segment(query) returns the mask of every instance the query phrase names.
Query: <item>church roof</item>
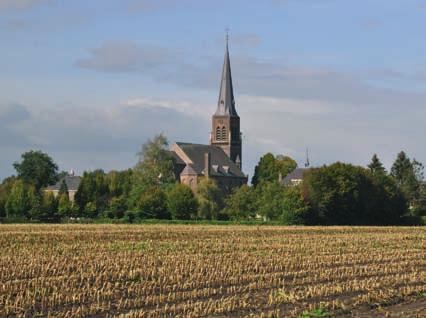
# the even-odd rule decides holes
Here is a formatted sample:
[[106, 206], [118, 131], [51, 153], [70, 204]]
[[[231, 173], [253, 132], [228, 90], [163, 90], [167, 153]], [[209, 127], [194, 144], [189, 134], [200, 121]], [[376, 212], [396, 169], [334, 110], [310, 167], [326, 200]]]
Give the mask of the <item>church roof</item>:
[[238, 117], [235, 107], [235, 103], [233, 91], [232, 79], [230, 62], [228, 46], [228, 38], [226, 44], [226, 49], [225, 53], [222, 73], [218, 103], [217, 109], [214, 116], [229, 116]]
[[205, 154], [210, 152], [211, 160], [210, 175], [215, 176], [246, 178], [246, 177], [239, 167], [232, 161], [220, 147], [209, 145], [196, 144], [190, 143], [176, 142], [176, 144], [183, 152], [191, 162], [187, 162], [187, 165], [184, 170], [191, 168], [191, 173], [193, 169], [198, 175], [204, 174]]
[[60, 180], [54, 185], [47, 187], [46, 190], [55, 191], [59, 191], [61, 187], [63, 180], [66, 183], [68, 191], [77, 191], [80, 183], [81, 181], [81, 177], [77, 176], [66, 176], [66, 177]]
[[179, 165], [186, 165], [184, 161], [174, 152], [173, 151], [169, 151], [171, 155], [174, 160], [175, 163]]

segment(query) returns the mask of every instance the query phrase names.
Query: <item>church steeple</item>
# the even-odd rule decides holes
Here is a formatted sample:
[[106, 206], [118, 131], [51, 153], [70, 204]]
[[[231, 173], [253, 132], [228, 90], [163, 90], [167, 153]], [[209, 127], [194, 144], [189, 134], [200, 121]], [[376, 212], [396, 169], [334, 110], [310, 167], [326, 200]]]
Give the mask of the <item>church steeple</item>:
[[242, 151], [240, 125], [240, 119], [236, 111], [235, 104], [232, 81], [228, 42], [228, 33], [226, 39], [226, 46], [220, 86], [219, 96], [217, 108], [215, 113], [212, 117], [212, 131], [209, 144], [222, 148], [229, 158], [241, 168]]
[[223, 65], [222, 72], [219, 95], [218, 104], [217, 109], [215, 115], [222, 116], [238, 116], [235, 107], [235, 103], [233, 91], [232, 78], [230, 62], [228, 44], [228, 33], [226, 36], [226, 47]]

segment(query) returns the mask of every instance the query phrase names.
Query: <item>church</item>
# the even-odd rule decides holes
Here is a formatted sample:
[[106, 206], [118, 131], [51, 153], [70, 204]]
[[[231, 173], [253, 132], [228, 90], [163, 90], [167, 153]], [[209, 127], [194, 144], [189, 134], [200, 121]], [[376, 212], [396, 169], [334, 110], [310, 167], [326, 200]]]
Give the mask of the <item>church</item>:
[[198, 144], [183, 142], [177, 142], [172, 145], [170, 150], [174, 159], [175, 167], [175, 173], [181, 183], [188, 185], [195, 191], [199, 181], [203, 178], [213, 179], [224, 193], [228, 193], [234, 188], [247, 183], [248, 177], [242, 171], [242, 135], [240, 129], [240, 118], [237, 113], [235, 105], [228, 45], [227, 39], [221, 79], [219, 97], [216, 112], [213, 114], [211, 124], [211, 131], [208, 145]]

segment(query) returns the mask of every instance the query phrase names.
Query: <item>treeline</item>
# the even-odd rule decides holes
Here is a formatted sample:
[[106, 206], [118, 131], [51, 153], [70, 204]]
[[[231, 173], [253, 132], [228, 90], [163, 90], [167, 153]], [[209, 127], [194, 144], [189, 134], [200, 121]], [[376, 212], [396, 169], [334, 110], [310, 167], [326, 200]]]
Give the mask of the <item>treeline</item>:
[[275, 156], [269, 153], [262, 157], [255, 169], [251, 186], [245, 185], [237, 189], [230, 195], [225, 195], [212, 179], [202, 179], [195, 193], [188, 187], [177, 182], [173, 167], [173, 158], [167, 150], [167, 140], [162, 134], [143, 144], [138, 164], [132, 169], [106, 173], [101, 170], [84, 173], [73, 203], [69, 198], [66, 184], [62, 183], [58, 195], [44, 191], [45, 187], [62, 179], [67, 174], [58, 172], [58, 167], [48, 155], [38, 151], [23, 153], [21, 162], [13, 164], [18, 174], [4, 180], [0, 187], [0, 218], [7, 221], [20, 220], [55, 222], [83, 219], [104, 219], [132, 223], [146, 219], [203, 220], [258, 220], [279, 222], [283, 224], [376, 225], [419, 223], [426, 213], [426, 190], [423, 181], [423, 165], [411, 159], [403, 152], [399, 153], [391, 169], [388, 173], [375, 154], [367, 168], [338, 162], [331, 165], [306, 170], [303, 183], [297, 185], [285, 186], [278, 181], [298, 166], [293, 159], [283, 156]]

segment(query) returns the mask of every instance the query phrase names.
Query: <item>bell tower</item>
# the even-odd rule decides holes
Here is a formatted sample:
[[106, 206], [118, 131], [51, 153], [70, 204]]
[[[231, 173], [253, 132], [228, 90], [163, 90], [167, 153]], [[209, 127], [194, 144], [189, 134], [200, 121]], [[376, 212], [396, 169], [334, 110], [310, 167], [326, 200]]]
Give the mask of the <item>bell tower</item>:
[[236, 163], [241, 170], [242, 150], [242, 144], [240, 128], [240, 118], [236, 112], [232, 81], [228, 44], [228, 33], [226, 39], [226, 47], [223, 66], [218, 103], [216, 112], [212, 117], [212, 128], [210, 140], [210, 144], [214, 146], [221, 147], [234, 163]]

